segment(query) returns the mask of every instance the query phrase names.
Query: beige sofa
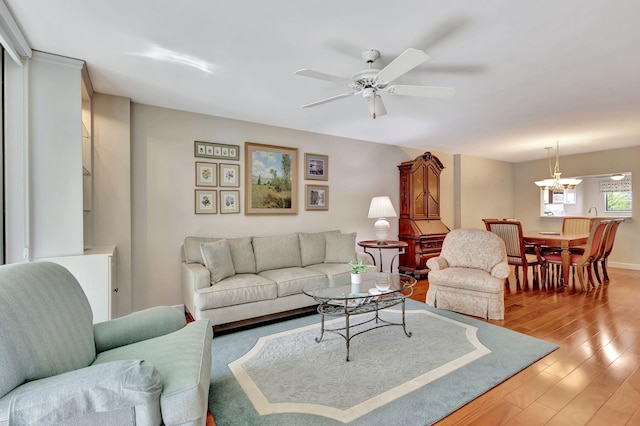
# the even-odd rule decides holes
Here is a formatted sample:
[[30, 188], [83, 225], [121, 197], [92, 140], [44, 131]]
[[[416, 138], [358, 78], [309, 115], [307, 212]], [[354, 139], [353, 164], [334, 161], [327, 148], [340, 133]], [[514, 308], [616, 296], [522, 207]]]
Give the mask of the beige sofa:
[[310, 285], [342, 285], [350, 283], [350, 261], [366, 261], [364, 253], [357, 254], [355, 247], [356, 233], [344, 234], [339, 231], [329, 231], [314, 233], [295, 233], [284, 235], [229, 238], [186, 237], [183, 246], [182, 279], [183, 298], [186, 310], [196, 319], [209, 319], [214, 326], [283, 313], [315, 305], [314, 300], [302, 292], [303, 288]]

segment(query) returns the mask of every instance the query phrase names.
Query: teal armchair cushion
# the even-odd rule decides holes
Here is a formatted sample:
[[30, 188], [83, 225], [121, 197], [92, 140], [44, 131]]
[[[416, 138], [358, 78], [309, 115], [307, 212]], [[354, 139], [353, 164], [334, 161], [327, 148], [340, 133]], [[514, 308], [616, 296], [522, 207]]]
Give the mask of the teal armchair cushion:
[[111, 349], [171, 333], [180, 329], [185, 326], [186, 322], [185, 316], [180, 310], [166, 306], [159, 306], [136, 312], [126, 316], [100, 323], [94, 324], [94, 331], [96, 351], [98, 353]]
[[152, 365], [146, 365], [139, 360], [129, 360], [112, 362], [76, 370], [27, 383], [12, 392], [11, 397], [9, 418], [12, 425], [65, 424], [70, 417], [80, 417], [89, 413], [104, 412], [137, 406], [151, 406], [146, 424], [161, 424], [160, 408], [158, 403], [162, 385], [158, 372]]
[[195, 424], [206, 416], [211, 367], [211, 346], [213, 335], [213, 330], [208, 320], [200, 320], [188, 324], [176, 332], [102, 352], [98, 356], [94, 364], [130, 359], [138, 357], [153, 365], [158, 371], [163, 382], [163, 388], [160, 401], [163, 423], [172, 425]]
[[63, 267], [56, 264], [45, 262], [5, 265], [0, 268], [0, 397], [23, 383], [63, 373], [85, 367], [91, 364], [95, 357], [92, 312], [88, 301], [82, 289], [70, 272]]

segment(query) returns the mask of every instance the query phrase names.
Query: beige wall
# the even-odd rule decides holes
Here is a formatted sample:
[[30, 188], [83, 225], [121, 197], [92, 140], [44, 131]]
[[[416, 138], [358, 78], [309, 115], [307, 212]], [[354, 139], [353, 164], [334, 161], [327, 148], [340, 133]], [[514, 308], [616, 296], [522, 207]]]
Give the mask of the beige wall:
[[[180, 247], [186, 235], [202, 235], [228, 237], [277, 234], [300, 231], [310, 232], [331, 229], [358, 233], [358, 240], [373, 239], [372, 221], [366, 217], [371, 196], [389, 194], [397, 210], [399, 197], [397, 165], [429, 150], [428, 146], [418, 150], [346, 139], [138, 104], [131, 105], [131, 280], [130, 289], [132, 310], [163, 304], [182, 304], [180, 293]], [[482, 228], [482, 217], [518, 217], [526, 228], [552, 229], [560, 225], [552, 220], [538, 218], [538, 189], [533, 183], [547, 168], [546, 159], [515, 164], [475, 157], [434, 152], [446, 166], [441, 176], [441, 212], [443, 220], [451, 229], [462, 227]], [[299, 214], [294, 216], [244, 216], [244, 145], [246, 141], [298, 148], [298, 172], [302, 173], [304, 153], [328, 154], [329, 158], [329, 182], [299, 180]], [[194, 215], [194, 140], [240, 145], [241, 186], [242, 214]], [[639, 148], [562, 158], [563, 174], [582, 175], [619, 171], [600, 163], [619, 164], [621, 170], [634, 172], [634, 187], [639, 188], [640, 171], [633, 160], [640, 157]], [[611, 259], [613, 266], [638, 267], [640, 248], [629, 233], [638, 233], [636, 220], [620, 227], [621, 234]], [[304, 211], [304, 184], [326, 184], [330, 186], [329, 212]], [[397, 220], [391, 220], [392, 235], [397, 235]]]
[[[421, 154], [429, 148], [419, 150], [345, 139], [240, 121], [148, 106], [134, 103], [132, 107], [132, 175], [133, 247], [133, 263], [132, 306], [134, 310], [156, 305], [181, 303], [180, 288], [180, 248], [185, 236], [194, 235], [229, 237], [276, 234], [302, 231], [309, 232], [333, 229], [358, 233], [358, 240], [373, 239], [373, 219], [366, 218], [371, 197], [378, 195], [389, 195], [398, 210], [399, 186], [397, 165]], [[299, 213], [294, 216], [244, 216], [244, 145], [245, 141], [298, 148], [299, 189]], [[242, 214], [194, 215], [195, 170], [194, 140], [232, 144], [241, 146], [241, 186]], [[328, 154], [329, 182], [305, 181], [302, 172], [304, 153]], [[304, 184], [329, 184], [329, 211], [304, 211]], [[442, 214], [451, 225], [453, 210], [452, 191], [444, 191]], [[443, 187], [452, 186], [452, 156], [440, 155], [447, 168], [442, 177]], [[397, 220], [391, 220], [392, 235], [397, 235]]]
[[513, 190], [514, 186], [513, 179], [514, 165], [510, 163], [465, 155], [456, 155], [455, 161], [456, 165], [456, 213], [455, 228], [477, 228], [484, 229], [483, 218], [498, 218], [513, 217], [514, 213]]
[[93, 176], [94, 184], [92, 216], [93, 226], [93, 246], [116, 245], [116, 281], [119, 292], [114, 295], [117, 315], [121, 316], [131, 312], [131, 270], [132, 266], [131, 241], [132, 236], [131, 223], [131, 126], [130, 99], [96, 93], [93, 99], [94, 133]]

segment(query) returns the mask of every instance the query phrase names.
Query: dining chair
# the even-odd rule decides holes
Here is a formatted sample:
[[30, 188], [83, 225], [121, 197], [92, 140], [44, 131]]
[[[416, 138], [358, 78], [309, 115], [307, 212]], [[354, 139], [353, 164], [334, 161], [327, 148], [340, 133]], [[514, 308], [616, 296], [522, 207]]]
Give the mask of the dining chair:
[[572, 234], [588, 234], [592, 227], [595, 218], [591, 217], [564, 217], [562, 224], [562, 232]]
[[614, 219], [608, 229], [601, 245], [601, 250], [597, 259], [593, 263], [593, 268], [597, 281], [602, 285], [602, 281], [599, 275], [597, 264], [599, 263], [602, 269], [604, 282], [608, 284], [609, 280], [606, 268], [607, 259], [612, 250], [617, 230], [620, 224], [625, 219]]
[[[504, 241], [509, 265], [513, 265], [516, 279], [516, 285], [520, 287], [519, 268], [522, 268], [523, 276], [522, 282], [525, 289], [528, 285], [528, 267], [532, 266], [532, 275], [534, 285], [538, 285], [541, 281], [544, 288], [546, 273], [544, 258], [540, 255], [540, 246], [533, 246], [534, 253], [528, 253], [525, 246], [521, 223], [513, 219], [491, 219], [487, 218], [483, 220], [487, 230], [497, 235]], [[538, 277], [538, 265], [540, 268], [540, 281]]]
[[[588, 234], [590, 231], [592, 226], [595, 219], [594, 217], [564, 217], [562, 224], [562, 232], [570, 234]], [[583, 246], [569, 248], [571, 252], [580, 254], [584, 253], [585, 247]]]
[[[591, 270], [591, 266], [600, 253], [602, 241], [605, 235], [607, 227], [614, 222], [610, 220], [595, 220], [591, 228], [588, 239], [583, 253], [570, 253], [570, 264], [572, 269], [578, 278], [582, 291], [586, 291], [584, 276], [584, 269], [587, 268], [588, 276], [588, 283], [595, 288]], [[560, 253], [550, 253], [543, 255], [548, 268], [554, 265], [562, 265], [562, 257]], [[569, 283], [569, 277], [565, 277], [565, 283]], [[574, 288], [575, 286], [575, 277], [574, 279]]]

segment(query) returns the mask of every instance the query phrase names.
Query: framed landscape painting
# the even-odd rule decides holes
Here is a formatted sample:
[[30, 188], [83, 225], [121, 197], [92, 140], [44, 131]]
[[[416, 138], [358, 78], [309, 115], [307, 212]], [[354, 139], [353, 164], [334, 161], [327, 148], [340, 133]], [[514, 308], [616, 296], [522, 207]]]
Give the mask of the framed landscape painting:
[[297, 214], [297, 164], [298, 160], [297, 149], [284, 147], [245, 142], [245, 215], [272, 214]]

